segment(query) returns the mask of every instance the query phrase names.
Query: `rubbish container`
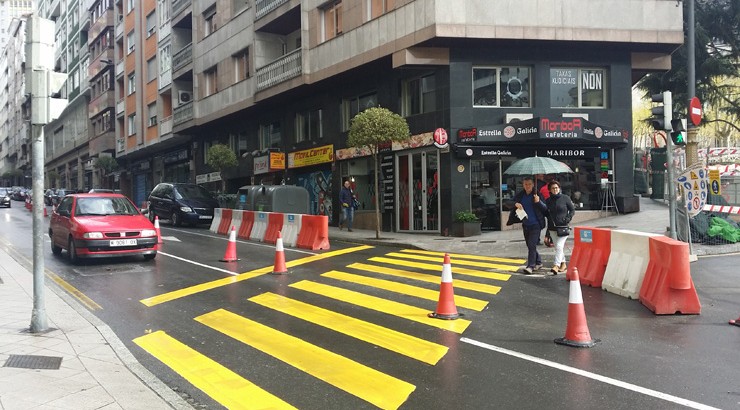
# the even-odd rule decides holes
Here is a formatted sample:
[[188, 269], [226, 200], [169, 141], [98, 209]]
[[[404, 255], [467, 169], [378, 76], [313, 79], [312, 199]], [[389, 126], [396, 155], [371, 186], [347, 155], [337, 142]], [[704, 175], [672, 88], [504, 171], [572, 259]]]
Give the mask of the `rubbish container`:
[[237, 195], [237, 205], [238, 209], [265, 212], [274, 212], [300, 214], [307, 214], [309, 211], [309, 192], [303, 187], [288, 185], [275, 185], [271, 186], [263, 185], [252, 185], [239, 188]]

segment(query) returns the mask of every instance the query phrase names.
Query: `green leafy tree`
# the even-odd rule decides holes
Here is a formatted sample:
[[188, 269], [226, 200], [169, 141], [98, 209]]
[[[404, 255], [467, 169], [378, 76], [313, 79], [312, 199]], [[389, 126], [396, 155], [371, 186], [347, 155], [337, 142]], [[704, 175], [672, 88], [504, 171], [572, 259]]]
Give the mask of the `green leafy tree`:
[[352, 120], [347, 143], [348, 147], [365, 148], [369, 149], [374, 162], [375, 200], [376, 238], [380, 239], [380, 208], [379, 173], [378, 152], [380, 146], [393, 141], [403, 141], [409, 139], [410, 133], [408, 125], [405, 119], [387, 109], [379, 107], [374, 107], [357, 114]]
[[99, 170], [104, 177], [105, 184], [104, 187], [107, 187], [108, 176], [119, 168], [119, 165], [116, 159], [110, 156], [101, 156], [96, 159], [94, 164], [94, 168]]
[[224, 144], [214, 144], [208, 149], [206, 162], [208, 166], [217, 171], [221, 177], [222, 185], [222, 192], [226, 192], [226, 181], [223, 176], [223, 172], [226, 168], [238, 166], [238, 161], [235, 153], [231, 148]]
[[[695, 0], [695, 93], [705, 106], [703, 124], [719, 122], [736, 131], [740, 131], [740, 88], [737, 80], [740, 76], [740, 3], [736, 0]], [[652, 73], [642, 78], [637, 84], [638, 88], [644, 92], [647, 99], [653, 94], [669, 89], [673, 94], [674, 112], [687, 113], [688, 97], [688, 39], [685, 37], [684, 44], [672, 54], [672, 69], [666, 72]], [[683, 1], [684, 13], [684, 27], [688, 27], [688, 1]]]

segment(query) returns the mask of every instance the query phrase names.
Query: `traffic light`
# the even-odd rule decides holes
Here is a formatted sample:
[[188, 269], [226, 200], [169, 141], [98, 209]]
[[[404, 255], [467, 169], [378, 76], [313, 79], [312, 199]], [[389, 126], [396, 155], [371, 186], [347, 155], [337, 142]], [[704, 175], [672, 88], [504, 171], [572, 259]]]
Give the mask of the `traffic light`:
[[659, 94], [653, 94], [651, 97], [653, 103], [663, 103], [650, 109], [653, 116], [651, 119], [651, 124], [655, 130], [662, 130], [669, 131], [671, 130], [672, 110], [672, 93], [669, 91], [665, 91]]
[[686, 145], [686, 136], [687, 119], [673, 119], [671, 122], [672, 131], [671, 136], [674, 145], [681, 146]]

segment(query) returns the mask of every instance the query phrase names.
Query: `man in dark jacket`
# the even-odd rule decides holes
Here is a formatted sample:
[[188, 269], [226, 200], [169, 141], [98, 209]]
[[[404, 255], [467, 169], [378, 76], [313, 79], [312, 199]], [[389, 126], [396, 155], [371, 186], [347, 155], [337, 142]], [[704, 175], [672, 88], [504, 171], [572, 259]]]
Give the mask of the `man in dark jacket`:
[[523, 234], [528, 250], [527, 266], [523, 269], [525, 274], [531, 274], [542, 267], [542, 260], [537, 248], [541, 231], [545, 226], [545, 220], [544, 213], [547, 209], [544, 203], [534, 189], [535, 185], [532, 177], [525, 177], [523, 183], [523, 190], [516, 194], [514, 198], [516, 208], [525, 211], [527, 216], [522, 222]]
[[340, 217], [340, 221], [339, 225], [341, 231], [342, 230], [345, 223], [349, 231], [352, 232], [352, 225], [354, 213], [354, 202], [355, 196], [350, 186], [350, 181], [346, 180], [340, 192], [339, 199], [342, 207], [341, 209], [342, 213]]

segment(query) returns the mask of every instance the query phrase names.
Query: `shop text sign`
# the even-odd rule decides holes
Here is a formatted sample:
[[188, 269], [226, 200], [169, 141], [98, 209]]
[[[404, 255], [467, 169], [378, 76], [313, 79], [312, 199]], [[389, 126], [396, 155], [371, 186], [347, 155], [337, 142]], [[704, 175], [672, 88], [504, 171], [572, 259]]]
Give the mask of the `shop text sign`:
[[488, 127], [481, 127], [466, 129], [461, 129], [457, 131], [458, 142], [488, 142], [523, 141], [541, 139], [570, 140], [582, 140], [617, 143], [628, 143], [629, 131], [596, 124], [582, 118], [554, 118], [540, 117], [507, 124]]
[[334, 158], [334, 150], [333, 145], [327, 145], [325, 146], [294, 152], [288, 154], [288, 168], [295, 168], [333, 162]]

